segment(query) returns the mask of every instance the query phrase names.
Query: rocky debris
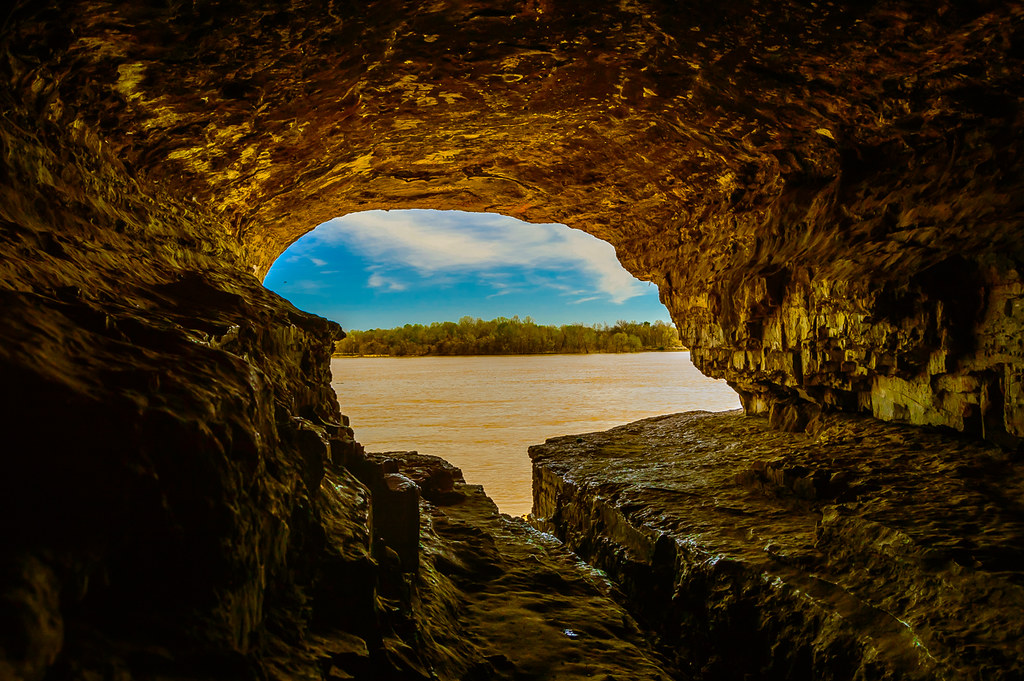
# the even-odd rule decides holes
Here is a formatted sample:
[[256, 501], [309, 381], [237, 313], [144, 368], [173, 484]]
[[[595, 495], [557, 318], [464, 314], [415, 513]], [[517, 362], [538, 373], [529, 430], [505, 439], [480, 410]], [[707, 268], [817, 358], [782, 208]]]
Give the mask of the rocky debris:
[[456, 503], [464, 497], [453, 489], [454, 481], [464, 482], [461, 471], [441, 458], [410, 451], [365, 454], [361, 445], [340, 441], [331, 445], [335, 464], [344, 466], [370, 489], [373, 507], [372, 518], [367, 520], [374, 540], [374, 556], [383, 561], [388, 551], [396, 554], [405, 572], [416, 572], [418, 568], [420, 523], [420, 496], [435, 503]]
[[[611, 596], [615, 589], [602, 574], [583, 564], [557, 540], [528, 526], [524, 521], [501, 514], [480, 486], [464, 484], [459, 474], [452, 487], [460, 495], [458, 503], [438, 505], [424, 498], [421, 502], [421, 555], [418, 575], [410, 575], [411, 601], [406, 640], [422, 642], [418, 649], [405, 648], [406, 659], [414, 660], [418, 674], [406, 678], [439, 679], [531, 679], [555, 681], [633, 679], [666, 681], [671, 678], [662, 660], [650, 648], [631, 616]], [[431, 480], [441, 470], [447, 475], [459, 471], [443, 460], [410, 452], [391, 452], [379, 456], [395, 463], [403, 477]]]
[[600, 433], [554, 438], [529, 450], [534, 463], [534, 521], [618, 582], [639, 621], [658, 636], [661, 650], [695, 678], [864, 679], [1014, 679], [1024, 673], [1024, 624], [1019, 617], [1024, 597], [1024, 470], [1003, 452], [942, 433], [847, 416], [829, 417], [815, 436], [769, 430], [765, 420], [729, 413], [694, 412], [645, 420]]
[[372, 461], [381, 463], [389, 471], [400, 472], [419, 487], [422, 497], [436, 506], [443, 506], [459, 503], [465, 496], [455, 488], [455, 483], [465, 483], [462, 470], [439, 457], [420, 454], [414, 451], [394, 452], [371, 453], [368, 458]]
[[[337, 678], [422, 680], [628, 678], [668, 680], [663, 661], [652, 651], [632, 618], [611, 596], [615, 588], [603, 575], [582, 563], [557, 540], [501, 513], [480, 487], [466, 484], [459, 469], [440, 458], [411, 452], [366, 453], [346, 461], [348, 468], [330, 468], [324, 482], [325, 497], [336, 502], [353, 485], [337, 486], [351, 472], [367, 484], [362, 497], [325, 508], [326, 553], [311, 594], [314, 610], [311, 627], [295, 642], [298, 651]], [[354, 538], [345, 535], [361, 525], [368, 529]], [[334, 515], [347, 512], [348, 523], [337, 523]], [[442, 504], [431, 500], [440, 484]], [[415, 500], [416, 509], [410, 512], [405, 502]]]

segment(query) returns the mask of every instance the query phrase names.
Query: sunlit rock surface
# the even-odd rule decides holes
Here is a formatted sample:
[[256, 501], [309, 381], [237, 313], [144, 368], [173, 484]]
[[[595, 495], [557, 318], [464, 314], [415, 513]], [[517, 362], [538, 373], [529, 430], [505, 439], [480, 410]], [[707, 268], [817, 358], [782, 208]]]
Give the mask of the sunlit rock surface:
[[[322, 220], [361, 209], [425, 207], [497, 211], [531, 220], [558, 220], [609, 240], [632, 272], [656, 282], [699, 368], [734, 382], [752, 410], [791, 400], [915, 423], [942, 424], [1013, 441], [1024, 433], [1021, 328], [1021, 178], [1022, 6], [1014, 3], [921, 3], [657, 2], [391, 3], [197, 4], [157, 8], [129, 3], [22, 4], [5, 22], [5, 135], [27, 134], [76, 170], [91, 166], [97, 152], [117, 161], [134, 183], [91, 182], [94, 192], [169, 195], [193, 215], [171, 231], [194, 234], [193, 222], [207, 223], [212, 230], [189, 248], [240, 250], [245, 267], [262, 274], [286, 245]], [[36, 178], [41, 187], [61, 179], [62, 172]]]
[[[666, 672], [665, 662], [650, 647], [630, 615], [611, 597], [616, 588], [600, 573], [587, 566], [555, 539], [530, 527], [521, 519], [501, 515], [479, 485], [466, 485], [459, 470], [439, 459], [410, 452], [391, 452], [370, 458], [419, 485], [424, 494], [419, 506], [420, 545], [418, 570], [395, 579], [385, 593], [387, 606], [404, 614], [394, 638], [386, 641], [386, 658], [413, 678], [450, 679], [641, 679], [645, 681], [667, 681], [675, 676]], [[388, 672], [388, 667], [371, 669], [368, 678], [379, 678]], [[436, 483], [442, 477], [448, 480], [441, 490]]]
[[812, 436], [770, 430], [765, 420], [739, 414], [693, 412], [641, 421], [600, 433], [554, 438], [529, 450], [534, 464], [534, 523], [560, 537], [584, 558], [620, 583], [640, 621], [657, 633], [678, 664], [699, 678], [858, 679], [1015, 679], [1024, 671], [1024, 625], [1019, 616], [1024, 600], [1024, 477], [1001, 450], [923, 430], [846, 416], [832, 418]]
[[[767, 411], [772, 424], [795, 431], [821, 422], [822, 411], [857, 411], [887, 420], [947, 425], [1013, 448], [1024, 434], [1020, 279], [1022, 11], [1020, 3], [890, 2], [845, 4], [777, 2], [443, 2], [144, 3], [71, 1], [17, 3], [0, 21], [0, 412], [6, 437], [0, 488], [0, 676], [16, 678], [315, 678], [329, 676], [334, 659], [381, 659], [394, 616], [377, 598], [391, 570], [374, 548], [371, 492], [339, 463], [359, 453], [329, 387], [328, 352], [339, 328], [298, 311], [260, 286], [258, 278], [289, 243], [323, 219], [368, 208], [449, 208], [500, 212], [534, 221], [561, 221], [610, 241], [629, 270], [656, 283], [699, 367], [734, 383], [750, 412]], [[321, 604], [356, 603], [348, 620]], [[994, 514], [1015, 502], [999, 495]]]

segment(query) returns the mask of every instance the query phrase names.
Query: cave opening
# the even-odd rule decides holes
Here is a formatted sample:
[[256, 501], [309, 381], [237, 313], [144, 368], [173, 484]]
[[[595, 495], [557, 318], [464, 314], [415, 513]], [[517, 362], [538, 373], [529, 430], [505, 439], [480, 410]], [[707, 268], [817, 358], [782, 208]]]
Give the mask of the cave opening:
[[[858, 3], [530, 2], [487, 9], [474, 2], [134, 3], [72, 0], [17, 4], [0, 26], [0, 367], [3, 429], [10, 437], [0, 478], [0, 678], [42, 679], [507, 678], [668, 678], [619, 603], [599, 598], [590, 572], [523, 524], [496, 518], [476, 490], [443, 509], [409, 503], [424, 476], [362, 455], [331, 388], [330, 361], [339, 325], [300, 311], [259, 284], [273, 260], [310, 224], [379, 205], [486, 210], [577, 227], [613, 244], [626, 269], [656, 284], [700, 371], [729, 381], [765, 419], [692, 413], [554, 441], [535, 451], [546, 526], [617, 582], [630, 607], [692, 678], [1020, 679], [1024, 671], [1021, 443], [1024, 439], [1024, 160], [1021, 2]], [[372, 533], [391, 518], [402, 535], [382, 551]], [[506, 608], [511, 587], [522, 586], [516, 610]], [[422, 538], [423, 572], [412, 570]]]
[[325, 222], [298, 238], [276, 259], [263, 279], [264, 285], [302, 309], [336, 321], [349, 331], [458, 320], [466, 316], [483, 319], [529, 317], [539, 324], [612, 324], [619, 319], [670, 323], [670, 314], [659, 299], [658, 286], [639, 280], [622, 267], [611, 244], [588, 233], [559, 223], [531, 223], [503, 214], [457, 210], [397, 209], [354, 212]]
[[413, 450], [445, 459], [460, 468], [469, 483], [481, 484], [503, 513], [526, 516], [532, 505], [532, 473], [526, 449], [551, 437], [599, 430], [658, 415], [693, 410], [719, 411], [739, 408], [738, 397], [725, 381], [704, 377], [690, 362], [654, 286], [640, 282], [621, 267], [610, 244], [561, 224], [531, 224], [504, 215], [432, 210], [377, 210], [350, 214], [322, 224], [293, 243], [272, 265], [263, 284], [300, 308], [339, 322], [349, 335], [332, 359], [332, 385], [359, 441], [372, 452]]

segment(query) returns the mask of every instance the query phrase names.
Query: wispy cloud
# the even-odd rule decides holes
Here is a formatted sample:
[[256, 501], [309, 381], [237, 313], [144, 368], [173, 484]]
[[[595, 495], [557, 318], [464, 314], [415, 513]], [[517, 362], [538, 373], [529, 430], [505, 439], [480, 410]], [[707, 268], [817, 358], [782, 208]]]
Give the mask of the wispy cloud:
[[378, 272], [372, 272], [367, 281], [367, 285], [372, 288], [379, 289], [386, 291], [393, 292], [402, 291], [408, 288], [407, 284], [396, 279], [383, 275]]
[[525, 292], [529, 289], [521, 286], [517, 286], [501, 284], [502, 285], [494, 286], [497, 291], [486, 296], [487, 299], [491, 299], [507, 295]]
[[317, 292], [325, 289], [328, 286], [323, 282], [318, 280], [308, 279], [303, 279], [285, 283], [285, 290], [295, 292], [303, 292], [308, 293]]
[[308, 250], [308, 245], [302, 242], [296, 242], [289, 250], [290, 255], [284, 260], [289, 263], [299, 263], [303, 261], [307, 261], [312, 262], [315, 267], [322, 267], [328, 265], [329, 262], [320, 258], [308, 256], [304, 253]]
[[[436, 285], [439, 275], [461, 273], [483, 277], [501, 268], [516, 267], [528, 270], [572, 270], [580, 272], [593, 282], [595, 293], [619, 304], [644, 292], [643, 285], [622, 268], [611, 245], [583, 232], [569, 229], [562, 225], [529, 224], [493, 214], [473, 214], [416, 210], [412, 211], [371, 211], [352, 214], [321, 225], [308, 238], [311, 244], [344, 245], [376, 263], [368, 284], [382, 290], [402, 291], [408, 284], [394, 277], [395, 273], [410, 268]], [[563, 282], [538, 278], [537, 284], [565, 292], [569, 287]], [[497, 289], [496, 296], [504, 289], [493, 280], [485, 282]]]

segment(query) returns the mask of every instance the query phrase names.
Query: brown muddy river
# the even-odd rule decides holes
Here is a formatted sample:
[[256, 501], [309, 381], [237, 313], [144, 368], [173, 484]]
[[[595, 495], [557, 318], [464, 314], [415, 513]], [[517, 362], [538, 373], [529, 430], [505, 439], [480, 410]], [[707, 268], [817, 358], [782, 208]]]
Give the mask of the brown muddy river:
[[548, 355], [396, 358], [332, 358], [333, 383], [343, 413], [349, 416], [357, 438], [370, 451], [413, 450], [442, 457], [463, 469], [467, 482], [481, 484], [502, 511], [516, 516], [528, 513], [531, 506], [531, 470], [526, 448], [554, 436], [598, 431], [647, 417], [692, 410], [721, 411], [739, 408], [738, 396], [722, 381], [709, 379], [696, 370], [685, 351], [626, 354]]

